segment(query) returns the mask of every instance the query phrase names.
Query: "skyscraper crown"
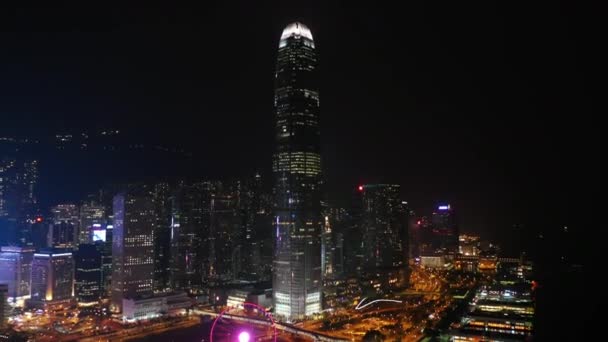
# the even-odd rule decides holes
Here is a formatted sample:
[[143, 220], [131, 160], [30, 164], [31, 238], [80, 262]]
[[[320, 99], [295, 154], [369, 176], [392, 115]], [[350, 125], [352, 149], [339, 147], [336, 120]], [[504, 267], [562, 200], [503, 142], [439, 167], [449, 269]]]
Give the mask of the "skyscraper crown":
[[313, 41], [313, 37], [311, 32], [309, 28], [303, 24], [298, 22], [294, 22], [286, 26], [286, 27], [283, 31], [281, 36], [281, 40], [287, 39], [288, 38], [292, 36], [302, 36], [307, 38]]

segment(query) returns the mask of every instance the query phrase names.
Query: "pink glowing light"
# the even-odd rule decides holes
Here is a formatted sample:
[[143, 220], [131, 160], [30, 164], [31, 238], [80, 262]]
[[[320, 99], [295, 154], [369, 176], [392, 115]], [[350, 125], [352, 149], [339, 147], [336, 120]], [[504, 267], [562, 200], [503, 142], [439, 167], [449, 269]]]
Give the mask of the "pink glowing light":
[[249, 342], [250, 340], [250, 334], [248, 332], [244, 331], [240, 333], [238, 337], [239, 342]]
[[[256, 304], [245, 302], [243, 304], [243, 308], [251, 308], [256, 309], [263, 313], [271, 322], [271, 328], [273, 331], [273, 337], [272, 341], [275, 342], [277, 341], [277, 330], [275, 322], [273, 317], [271, 313], [266, 310], [266, 308]], [[213, 322], [210, 333], [209, 340], [211, 342], [213, 342], [213, 336], [216, 325], [228, 311], [233, 308], [228, 307], [222, 311], [219, 315]], [[240, 336], [245, 332], [241, 332], [238, 337], [240, 342]], [[250, 337], [249, 333], [246, 334]], [[248, 341], [250, 340], [245, 340]]]

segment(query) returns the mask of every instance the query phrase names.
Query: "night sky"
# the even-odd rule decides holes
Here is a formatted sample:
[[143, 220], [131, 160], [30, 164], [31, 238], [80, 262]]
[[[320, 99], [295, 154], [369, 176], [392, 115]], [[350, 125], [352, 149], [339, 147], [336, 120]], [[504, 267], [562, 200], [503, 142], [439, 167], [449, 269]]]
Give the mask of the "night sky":
[[311, 28], [320, 56], [323, 159], [330, 200], [344, 204], [357, 184], [364, 182], [389, 182], [403, 185], [403, 195], [420, 214], [428, 214], [437, 201], [449, 201], [458, 212], [463, 230], [504, 238], [513, 223], [523, 223], [531, 229], [551, 229], [568, 223], [575, 230], [578, 215], [592, 200], [587, 194], [598, 169], [600, 138], [593, 128], [592, 71], [591, 57], [598, 48], [598, 21], [584, 19], [589, 10], [558, 2], [534, 5], [486, 1], [478, 3], [452, 2], [440, 6], [425, 2], [394, 7], [367, 2], [365, 7], [348, 7], [349, 2], [292, 2], [300, 6], [288, 7], [279, 2], [225, 1], [215, 5], [200, 1], [198, 7], [177, 7], [170, 1], [159, 7], [109, 7], [94, 7], [77, 2], [63, 8], [2, 8], [0, 43], [0, 133], [27, 136], [109, 127], [118, 128], [139, 139], [183, 146], [194, 152], [202, 169], [213, 175], [246, 175], [257, 169], [269, 173], [273, 141], [273, 74], [279, 35], [286, 24], [297, 19]]

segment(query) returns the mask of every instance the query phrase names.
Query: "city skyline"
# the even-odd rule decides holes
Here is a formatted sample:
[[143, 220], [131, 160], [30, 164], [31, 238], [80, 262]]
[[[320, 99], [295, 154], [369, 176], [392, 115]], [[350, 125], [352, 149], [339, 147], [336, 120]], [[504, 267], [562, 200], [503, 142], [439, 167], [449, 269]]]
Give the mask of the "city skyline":
[[[582, 294], [598, 249], [583, 220], [599, 184], [602, 134], [587, 113], [595, 113], [588, 55], [593, 21], [580, 20], [581, 10], [532, 5], [523, 13], [517, 7], [409, 4], [403, 8], [374, 4], [361, 8], [316, 1], [291, 5], [236, 5], [92, 8], [88, 6], [7, 8], [9, 29], [0, 32], [9, 52], [0, 56], [0, 170], [0, 262], [0, 330], [47, 339], [65, 336], [145, 336], [193, 327], [215, 340], [269, 336], [317, 338], [414, 341], [424, 336], [459, 341], [486, 336], [522, 340], [536, 334], [540, 340], [554, 333], [553, 324], [569, 324], [581, 331], [583, 318], [560, 314], [597, 310]], [[565, 291], [575, 297], [566, 304], [556, 298]]]
[[[0, 133], [22, 135], [85, 129], [92, 131], [115, 127], [140, 139], [175, 143], [197, 153], [196, 161], [189, 163], [208, 179], [223, 174], [237, 176], [240, 161], [269, 175], [272, 142], [272, 78], [276, 54], [274, 41], [287, 23], [302, 17], [317, 34], [318, 46], [325, 53], [321, 63], [321, 94], [325, 94], [322, 147], [325, 157], [324, 167], [330, 195], [343, 202], [342, 194], [362, 183], [401, 183], [406, 197], [413, 207], [430, 211], [437, 201], [447, 201], [459, 208], [463, 228], [500, 236], [512, 224], [525, 224], [537, 229], [534, 207], [556, 212], [554, 225], [575, 220], [567, 209], [577, 205], [570, 195], [562, 201], [553, 184], [562, 183], [568, 193], [581, 193], [576, 184], [563, 181], [578, 173], [576, 166], [590, 159], [576, 154], [583, 142], [568, 143], [560, 136], [580, 127], [558, 122], [552, 130], [543, 127], [554, 111], [584, 112], [589, 103], [583, 91], [579, 64], [566, 63], [576, 59], [573, 37], [563, 36], [567, 54], [561, 53], [561, 45], [550, 39], [542, 48], [532, 44], [542, 28], [531, 15], [519, 14], [522, 25], [505, 31], [501, 26], [511, 12], [482, 15], [483, 8], [469, 12], [455, 6], [434, 10], [424, 5], [410, 5], [402, 25], [389, 8], [372, 7], [368, 18], [362, 9], [343, 9], [311, 2], [311, 8], [280, 6], [259, 10], [259, 16], [248, 18], [250, 6], [229, 9], [221, 5], [207, 14], [175, 8], [125, 9], [114, 14], [103, 11], [82, 16], [69, 15], [83, 9], [77, 7], [56, 15], [57, 30], [46, 34], [33, 33], [24, 23], [32, 22], [35, 31], [43, 31], [49, 19], [44, 11], [35, 8], [19, 10], [7, 23], [15, 23], [15, 38], [7, 41], [11, 54], [1, 57], [4, 65], [16, 65], [5, 70], [2, 115], [7, 118], [0, 129]], [[503, 58], [500, 51], [518, 47], [516, 41], [538, 56], [529, 61], [515, 52]], [[257, 28], [237, 45], [233, 39], [240, 33], [239, 22], [250, 22]], [[144, 62], [141, 67], [131, 66], [121, 55], [128, 54]], [[555, 19], [540, 15], [547, 25], [557, 24], [566, 15], [560, 12]], [[173, 118], [168, 125], [149, 119], [153, 114]], [[583, 28], [558, 26], [578, 37]], [[200, 32], [205, 33], [205, 43], [191, 44]], [[240, 48], [251, 52], [246, 59], [240, 59]], [[239, 68], [212, 68], [227, 63]], [[553, 75], [554, 65], [560, 65], [561, 73]], [[543, 13], [541, 8], [532, 7], [532, 13]], [[593, 156], [592, 150], [582, 150], [588, 156]], [[59, 76], [55, 68], [67, 71]], [[158, 78], [146, 72], [156, 70]]]

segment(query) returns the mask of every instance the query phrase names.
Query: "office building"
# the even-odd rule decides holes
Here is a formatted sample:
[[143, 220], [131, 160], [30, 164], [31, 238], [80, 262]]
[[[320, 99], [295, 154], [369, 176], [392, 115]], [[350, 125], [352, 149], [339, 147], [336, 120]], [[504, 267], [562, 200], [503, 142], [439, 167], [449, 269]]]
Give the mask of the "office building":
[[317, 72], [318, 56], [310, 29], [301, 23], [290, 23], [283, 31], [279, 43], [275, 77], [275, 150], [273, 162], [275, 204], [274, 211], [275, 249], [273, 283], [275, 315], [291, 320], [301, 319], [321, 311], [322, 273], [321, 266], [321, 236], [323, 223], [321, 203], [322, 177], [321, 168], [319, 118], [320, 112], [318, 78]]
[[44, 250], [34, 254], [31, 277], [31, 298], [29, 302], [32, 306], [61, 305], [69, 305], [73, 299], [74, 289], [74, 261], [72, 253], [64, 250], [51, 250]]
[[47, 245], [52, 248], [58, 248], [73, 249], [75, 246], [75, 240], [76, 226], [71, 222], [65, 221], [56, 221], [49, 225], [48, 241]]
[[153, 234], [156, 222], [154, 203], [148, 187], [143, 186], [133, 186], [126, 191], [116, 195], [113, 200], [113, 212], [114, 216], [112, 254], [112, 282], [111, 309], [115, 312], [122, 312], [123, 299], [147, 297], [153, 295], [154, 267], [154, 238]]
[[192, 306], [192, 302], [185, 292], [180, 292], [176, 293], [158, 294], [154, 296], [145, 298], [127, 298], [123, 299], [122, 307], [123, 307], [122, 319], [126, 322], [133, 322], [141, 320], [146, 320], [163, 316], [177, 316], [184, 315], [188, 309]]
[[65, 243], [55, 243], [55, 240], [59, 241], [62, 238], [51, 238], [52, 244], [49, 246], [54, 247], [56, 246], [62, 248], [70, 247], [72, 248], [78, 245], [78, 234], [80, 227], [80, 215], [78, 206], [74, 204], [60, 204], [51, 208], [52, 223], [54, 226], [58, 226], [57, 231], [52, 228], [52, 236], [64, 236], [68, 234], [70, 235], [72, 240], [69, 246]]
[[172, 198], [172, 218], [171, 227], [172, 231], [171, 238], [173, 264], [172, 271], [172, 278], [175, 289], [187, 291], [191, 293], [198, 293], [202, 291], [203, 279], [206, 278], [209, 267], [208, 253], [209, 249], [209, 222], [205, 214], [210, 201], [206, 194], [206, 185], [198, 183], [193, 184], [179, 183]]
[[432, 219], [432, 227], [434, 243], [434, 247], [436, 251], [441, 251], [448, 254], [454, 255], [459, 252], [459, 232], [454, 209], [448, 204], [442, 204], [437, 206], [437, 209], [433, 212]]
[[264, 276], [263, 248], [265, 240], [269, 234], [266, 233], [271, 225], [272, 218], [270, 210], [264, 207], [264, 194], [262, 188], [262, 179], [260, 174], [256, 173], [254, 176], [247, 179], [243, 182], [239, 198], [242, 227], [239, 243], [241, 247], [241, 263], [240, 267], [242, 275], [248, 279], [257, 280], [262, 280]]
[[23, 307], [24, 301], [30, 298], [30, 291], [32, 267], [34, 252], [34, 248], [27, 247], [2, 246], [0, 253], [0, 283], [8, 284], [7, 294], [9, 303], [14, 306], [18, 306]]
[[35, 215], [37, 202], [36, 196], [36, 192], [38, 180], [38, 161], [29, 159], [25, 160], [8, 155], [0, 158], [0, 243], [7, 245], [20, 245], [24, 246], [30, 243], [29, 230], [29, 226]]
[[321, 253], [322, 258], [321, 260], [322, 270], [322, 274], [323, 278], [331, 278], [334, 274], [334, 253], [335, 249], [334, 245], [332, 227], [329, 216], [325, 216], [322, 230]]
[[409, 243], [407, 227], [408, 215], [405, 204], [400, 198], [400, 186], [388, 184], [367, 184], [359, 187], [361, 195], [362, 207], [361, 226], [363, 234], [363, 272], [366, 277], [384, 277], [388, 274], [401, 273], [397, 282], [392, 282], [390, 287], [403, 287], [407, 284], [408, 251]]
[[79, 306], [89, 306], [97, 304], [102, 296], [102, 256], [101, 252], [95, 244], [80, 244], [76, 252], [74, 252], [75, 266], [75, 296]]
[[92, 230], [96, 228], [103, 227], [106, 225], [106, 212], [104, 206], [93, 201], [81, 204], [79, 214], [80, 216], [79, 221], [79, 225], [80, 229], [78, 235], [79, 244], [87, 244], [92, 242]]
[[210, 235], [213, 240], [212, 251], [214, 252], [210, 257], [210, 261], [213, 268], [213, 278], [225, 281], [236, 279], [240, 273], [242, 268], [241, 262], [242, 258], [240, 240], [242, 230], [241, 217], [239, 213], [239, 195], [238, 183], [224, 183], [218, 182], [210, 202], [210, 219], [211, 223]]
[[171, 197], [171, 191], [169, 185], [165, 183], [159, 183], [152, 188], [152, 198], [154, 209], [155, 220], [153, 233], [154, 239], [154, 293], [165, 293], [171, 291], [172, 286], [171, 281], [171, 216], [172, 212]]
[[0, 282], [0, 329], [6, 328], [6, 324], [10, 313], [10, 307], [8, 303], [8, 293], [9, 289], [7, 284], [4, 284]]
[[112, 239], [113, 225], [106, 225], [106, 241], [98, 241], [94, 242], [101, 255], [102, 265], [101, 274], [102, 298], [110, 297], [111, 295], [112, 264]]

